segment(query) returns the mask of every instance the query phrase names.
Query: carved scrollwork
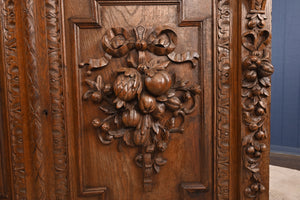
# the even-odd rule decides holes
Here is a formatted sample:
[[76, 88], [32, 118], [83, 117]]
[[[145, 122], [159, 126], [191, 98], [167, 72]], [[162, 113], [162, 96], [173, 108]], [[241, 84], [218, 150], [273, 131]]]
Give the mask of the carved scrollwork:
[[242, 115], [244, 123], [247, 128], [247, 133], [244, 137], [242, 143], [244, 150], [243, 159], [245, 168], [247, 169], [250, 175], [249, 178], [250, 185], [245, 189], [245, 193], [248, 198], [256, 199], [260, 193], [266, 189], [262, 182], [262, 179], [260, 170], [262, 157], [262, 153], [268, 149], [267, 145], [265, 144], [265, 140], [268, 136], [265, 123], [268, 112], [268, 97], [270, 96], [271, 76], [274, 72], [274, 68], [269, 57], [270, 52], [269, 45], [271, 41], [271, 35], [269, 31], [264, 29], [264, 18], [261, 17], [265, 12], [266, 1], [258, 0], [253, 0], [251, 3], [251, 10], [249, 15], [256, 13], [258, 21], [248, 17], [249, 21], [248, 26], [250, 30], [244, 33], [242, 39], [242, 44], [249, 54], [244, 59], [242, 63], [243, 70], [242, 93], [242, 107], [243, 111]]
[[[132, 31], [136, 34], [132, 35], [128, 31], [123, 28], [113, 28], [107, 31], [103, 37], [102, 41], [102, 45], [106, 55], [95, 62], [95, 59], [87, 63], [80, 64], [80, 67], [87, 67], [87, 76], [91, 75], [95, 70], [106, 66], [112, 57], [118, 58], [126, 56], [127, 65], [117, 69], [117, 77], [109, 83], [105, 83], [102, 76], [98, 75], [95, 80], [85, 79], [85, 83], [89, 89], [83, 94], [83, 100], [92, 100], [108, 116], [103, 119], [97, 118], [93, 119], [92, 124], [96, 129], [97, 137], [102, 144], [110, 144], [117, 139], [119, 146], [139, 147], [139, 152], [135, 158], [136, 166], [143, 168], [144, 176], [144, 187], [145, 191], [151, 191], [152, 187], [152, 176], [156, 173], [160, 173], [160, 167], [166, 164], [167, 160], [162, 157], [162, 152], [166, 151], [171, 133], [183, 133], [184, 129], [184, 121], [186, 116], [193, 112], [198, 104], [199, 96], [201, 92], [200, 85], [190, 83], [184, 80], [178, 80], [175, 73], [170, 73], [167, 69], [170, 63], [190, 62], [194, 68], [197, 65], [198, 53], [187, 53], [179, 54], [173, 53], [177, 43], [177, 35], [171, 28], [164, 26], [157, 28], [153, 31], [149, 30], [147, 36], [145, 27], [139, 26]], [[147, 51], [158, 56], [164, 56], [163, 58], [159, 57], [153, 58], [147, 55]], [[104, 58], [108, 62], [103, 62]]]

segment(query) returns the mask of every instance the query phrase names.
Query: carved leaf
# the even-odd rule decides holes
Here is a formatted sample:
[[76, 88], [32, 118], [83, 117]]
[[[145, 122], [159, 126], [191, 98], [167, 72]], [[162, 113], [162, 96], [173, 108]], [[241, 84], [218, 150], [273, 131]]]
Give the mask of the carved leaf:
[[269, 77], [264, 77], [260, 79], [260, 83], [264, 86], [266, 87], [270, 87], [271, 85], [271, 81]]
[[166, 164], [167, 162], [167, 160], [161, 157], [157, 157], [156, 159], [155, 157], [155, 162], [158, 166], [162, 166]]
[[267, 97], [270, 96], [270, 95], [267, 89], [266, 88], [262, 88], [262, 89], [261, 93], [265, 96]]
[[153, 131], [157, 134], [159, 134], [159, 122], [154, 122], [156, 123], [152, 123], [152, 127]]
[[88, 90], [88, 91], [84, 93], [82, 98], [84, 99], [82, 100], [87, 100], [93, 93], [95, 91], [91, 90]]
[[124, 129], [118, 129], [120, 130], [112, 131], [108, 131], [109, 135], [111, 135], [115, 138], [118, 138], [123, 137], [124, 134], [130, 130]]
[[101, 75], [98, 75], [96, 81], [96, 87], [98, 91], [102, 91], [101, 90], [104, 86], [103, 80]]
[[96, 86], [96, 82], [88, 79], [85, 79], [85, 82], [90, 89], [96, 89], [97, 87]]
[[157, 164], [153, 164], [153, 167], [156, 173], [159, 173], [160, 172], [160, 168]]
[[123, 139], [126, 144], [126, 145], [131, 146], [133, 147], [134, 145], [132, 135], [130, 131], [126, 131], [124, 134]]

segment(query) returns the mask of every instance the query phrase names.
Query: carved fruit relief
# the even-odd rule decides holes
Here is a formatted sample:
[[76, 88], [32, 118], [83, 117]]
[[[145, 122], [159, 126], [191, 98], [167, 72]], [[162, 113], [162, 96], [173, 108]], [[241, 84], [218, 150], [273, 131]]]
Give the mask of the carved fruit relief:
[[[186, 116], [194, 111], [198, 101], [201, 92], [200, 85], [191, 83], [185, 80], [178, 80], [175, 73], [167, 71], [170, 63], [190, 62], [192, 67], [197, 66], [197, 61], [199, 57], [198, 53], [187, 52], [182, 54], [178, 54], [174, 52], [177, 42], [177, 34], [170, 28], [165, 26], [159, 27], [147, 35], [144, 27], [140, 26], [134, 29], [135, 35], [123, 28], [113, 28], [107, 31], [102, 40], [102, 45], [106, 55], [99, 59], [92, 59], [87, 63], [80, 64], [80, 67], [86, 67], [87, 71], [86, 76], [88, 77], [97, 70], [107, 66], [112, 58], [119, 58], [126, 56], [126, 65], [118, 67], [116, 78], [109, 83], [105, 83], [101, 75], [98, 75], [94, 81], [88, 78], [84, 79], [88, 89], [83, 95], [83, 99], [93, 101], [108, 116], [104, 119], [98, 118], [93, 119], [91, 123], [96, 129], [98, 139], [104, 144], [110, 144], [116, 139], [120, 144], [138, 148], [139, 152], [134, 159], [137, 166], [143, 168], [144, 180], [144, 191], [151, 191], [152, 187], [152, 176], [160, 172], [160, 168], [167, 163], [166, 159], [162, 157], [162, 153], [168, 148], [170, 133], [183, 133], [184, 129], [184, 120]], [[155, 58], [148, 54], [155, 54]]]
[[268, 136], [268, 130], [267, 126], [269, 97], [270, 97], [271, 77], [274, 71], [274, 67], [271, 63], [270, 54], [271, 33], [266, 29], [264, 29], [266, 17], [265, 14], [265, 7], [268, 0], [251, 0], [249, 5], [251, 10], [248, 12], [247, 19], [249, 20], [247, 24], [247, 31], [242, 36], [242, 44], [246, 51], [242, 64], [243, 69], [242, 92], [242, 114], [244, 124], [246, 127], [246, 133], [242, 141], [244, 151], [243, 156], [244, 167], [246, 168], [248, 175], [248, 186], [244, 189], [246, 197], [252, 199], [258, 199], [260, 194], [266, 190], [261, 173], [263, 152], [268, 150], [266, 139]]

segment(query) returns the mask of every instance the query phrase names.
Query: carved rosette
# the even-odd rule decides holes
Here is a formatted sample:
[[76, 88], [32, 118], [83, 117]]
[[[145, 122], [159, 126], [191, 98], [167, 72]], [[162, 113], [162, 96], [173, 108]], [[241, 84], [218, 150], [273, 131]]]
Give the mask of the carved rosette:
[[268, 149], [266, 139], [268, 135], [267, 125], [266, 121], [269, 109], [268, 105], [270, 93], [271, 79], [274, 69], [270, 57], [270, 49], [269, 45], [271, 41], [271, 35], [269, 31], [265, 29], [265, 12], [266, 0], [252, 0], [250, 6], [251, 9], [246, 17], [248, 18], [247, 31], [242, 36], [242, 44], [248, 53], [244, 58], [242, 62], [243, 71], [242, 90], [242, 113], [243, 121], [246, 126], [247, 130], [242, 142], [244, 151], [243, 156], [244, 167], [246, 168], [249, 174], [249, 179], [250, 185], [245, 188], [246, 197], [256, 199], [262, 191], [266, 191], [262, 181], [261, 171], [262, 153]]
[[[184, 80], [177, 80], [175, 73], [170, 73], [167, 69], [170, 63], [190, 62], [192, 67], [196, 67], [199, 56], [198, 53], [187, 52], [182, 54], [178, 54], [174, 52], [177, 42], [177, 35], [170, 27], [162, 26], [155, 29], [146, 31], [145, 27], [139, 26], [130, 32], [123, 28], [112, 28], [107, 31], [103, 37], [102, 44], [105, 54], [101, 59], [92, 59], [87, 63], [81, 63], [79, 67], [85, 67], [87, 71], [86, 76], [88, 77], [97, 70], [107, 66], [112, 58], [120, 58], [125, 56], [127, 65], [118, 67], [116, 78], [109, 83], [105, 83], [101, 75], [97, 75], [96, 79], [92, 80], [87, 77], [84, 81], [88, 89], [83, 95], [83, 99], [92, 101], [108, 116], [104, 119], [98, 118], [93, 119], [91, 123], [96, 129], [97, 137], [102, 144], [111, 144], [115, 139], [121, 147], [122, 146], [137, 147], [139, 151], [135, 158], [136, 166], [143, 168], [144, 178], [144, 191], [152, 191], [152, 176], [156, 173], [160, 173], [160, 167], [166, 164], [167, 160], [162, 157], [162, 152], [166, 151], [171, 133], [183, 133], [185, 116], [193, 112], [196, 108], [201, 90], [199, 85], [190, 83]], [[156, 55], [155, 59], [149, 54]]]

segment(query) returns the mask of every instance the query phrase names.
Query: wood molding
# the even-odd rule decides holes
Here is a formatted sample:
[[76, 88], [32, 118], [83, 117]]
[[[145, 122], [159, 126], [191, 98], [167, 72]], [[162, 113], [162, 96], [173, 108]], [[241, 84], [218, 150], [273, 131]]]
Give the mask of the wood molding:
[[67, 139], [66, 132], [65, 123], [64, 82], [62, 46], [62, 25], [61, 18], [62, 20], [61, 11], [61, 0], [45, 0], [46, 16], [47, 35], [48, 49], [49, 77], [51, 104], [52, 126], [53, 148], [54, 157], [55, 173], [55, 189], [56, 199], [68, 199], [69, 195], [68, 162]]
[[5, 1], [1, 3], [1, 13], [3, 17], [2, 25], [3, 31], [2, 33], [3, 47], [2, 51], [3, 55], [3, 78], [5, 79], [3, 88], [5, 96], [4, 105], [6, 106], [3, 112], [6, 112], [4, 121], [7, 122], [5, 126], [8, 133], [10, 144], [11, 175], [12, 179], [13, 187], [11, 188], [12, 192], [12, 198], [16, 199], [26, 199], [26, 185], [24, 149], [23, 124], [23, 116], [21, 107], [20, 78], [20, 67], [18, 61], [19, 57], [18, 52], [18, 48], [17, 42], [21, 39], [17, 38], [16, 13], [16, 5], [15, 1]]
[[230, 60], [231, 54], [230, 50], [231, 44], [231, 40], [230, 38], [232, 21], [231, 6], [231, 0], [218, 0], [216, 8], [217, 18], [216, 28], [217, 32], [216, 34], [217, 36], [216, 42], [217, 48], [217, 76], [216, 80], [217, 90], [216, 99], [217, 97], [216, 114], [216, 159], [216, 180], [217, 184], [216, 188], [217, 192], [217, 199], [229, 199], [230, 161], [230, 96], [231, 69], [232, 71], [231, 65], [232, 61]]

